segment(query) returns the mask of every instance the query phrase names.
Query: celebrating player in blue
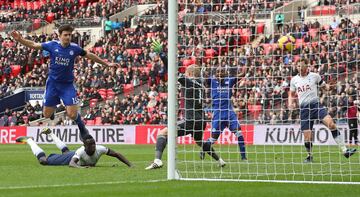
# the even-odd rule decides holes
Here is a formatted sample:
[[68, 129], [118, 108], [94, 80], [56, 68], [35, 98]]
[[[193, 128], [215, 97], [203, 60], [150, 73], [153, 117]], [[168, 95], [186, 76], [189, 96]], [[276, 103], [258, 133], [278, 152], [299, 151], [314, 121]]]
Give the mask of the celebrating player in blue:
[[66, 107], [66, 111], [68, 116], [77, 123], [80, 131], [80, 136], [83, 137], [88, 134], [88, 131], [78, 112], [78, 105], [79, 101], [74, 83], [74, 73], [73, 75], [75, 58], [79, 56], [85, 57], [93, 61], [106, 66], [113, 66], [116, 64], [110, 63], [110, 64], [104, 61], [94, 54], [83, 49], [76, 44], [71, 43], [71, 36], [74, 29], [71, 25], [64, 25], [58, 28], [60, 42], [56, 40], [40, 43], [36, 43], [30, 40], [24, 39], [19, 32], [15, 31], [10, 34], [15, 40], [23, 45], [33, 49], [42, 50], [47, 50], [50, 54], [50, 62], [48, 78], [46, 83], [46, 87], [43, 104], [43, 113], [46, 118], [53, 118], [57, 103], [59, 105], [61, 99]]
[[[238, 82], [238, 77], [231, 77], [229, 74], [228, 69], [221, 67], [217, 67], [215, 77], [211, 76], [208, 80], [207, 84], [209, 87], [211, 92], [213, 118], [212, 119], [212, 126], [211, 137], [207, 140], [206, 144], [214, 144], [220, 135], [223, 130], [227, 127], [232, 133], [234, 133], [238, 140], [238, 144], [242, 160], [247, 160], [246, 153], [245, 143], [244, 138], [242, 134], [240, 124], [231, 102], [232, 92], [233, 88]], [[206, 153], [202, 152], [200, 156], [202, 160]]]
[[132, 164], [121, 154], [101, 145], [96, 145], [94, 140], [91, 135], [85, 135], [83, 138], [84, 145], [75, 151], [70, 151], [66, 144], [59, 139], [49, 128], [42, 129], [42, 134], [49, 135], [59, 149], [63, 154], [50, 154], [47, 158], [45, 153], [36, 143], [31, 137], [22, 136], [17, 138], [15, 142], [27, 143], [30, 147], [33, 153], [37, 158], [41, 165], [67, 165], [70, 167], [81, 168], [90, 167], [94, 167], [102, 155], [106, 154], [106, 155], [117, 158], [117, 159], [125, 164], [129, 167], [132, 167]]

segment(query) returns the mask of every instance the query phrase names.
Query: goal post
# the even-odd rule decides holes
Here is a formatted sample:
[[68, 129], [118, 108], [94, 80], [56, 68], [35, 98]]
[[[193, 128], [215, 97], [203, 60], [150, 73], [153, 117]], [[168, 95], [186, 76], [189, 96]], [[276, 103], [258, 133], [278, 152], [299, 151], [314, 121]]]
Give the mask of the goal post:
[[[336, 79], [335, 89], [324, 90], [318, 87], [319, 103], [324, 106], [333, 119], [347, 147], [356, 149], [355, 140], [350, 147], [350, 131], [348, 123], [348, 109], [354, 106], [352, 100], [359, 101], [358, 91], [360, 82], [359, 67], [360, 4], [322, 5], [315, 4], [310, 1], [281, 1], [267, 2], [234, 0], [214, 1], [201, 1], [193, 3], [187, 0], [168, 0], [168, 99], [168, 179], [193, 180], [240, 181], [310, 183], [360, 184], [360, 154], [356, 153], [349, 158], [345, 157], [331, 131], [318, 120], [315, 120], [311, 136], [313, 145], [311, 149], [313, 161], [306, 164], [303, 160], [309, 155], [304, 145], [304, 134], [300, 127], [300, 108], [297, 98], [295, 109], [288, 109], [288, 98], [291, 78], [298, 74], [297, 65], [303, 59], [308, 60], [308, 71], [319, 74], [323, 80], [329, 83]], [[225, 162], [225, 166], [221, 167], [222, 163], [208, 154], [202, 154], [202, 150], [191, 136], [177, 137], [176, 121], [182, 117], [187, 109], [178, 100], [177, 74], [192, 64], [201, 65], [203, 77], [215, 79], [206, 81], [210, 84], [204, 84], [203, 106], [208, 122], [203, 134], [203, 143], [210, 143], [219, 157]], [[216, 114], [217, 109], [213, 102], [217, 99], [221, 103], [227, 96], [211, 97], [215, 86], [222, 93], [233, 95], [226, 101], [232, 105], [224, 113]], [[294, 37], [294, 42], [290, 39], [280, 48], [278, 40], [283, 36]], [[219, 67], [227, 70], [220, 80], [217, 72]], [[244, 157], [241, 139], [244, 139], [247, 161]], [[241, 129], [235, 128], [236, 120], [240, 123]], [[235, 85], [230, 87], [232, 80], [236, 81]], [[284, 45], [293, 42], [290, 48]], [[220, 131], [220, 135], [213, 134]]]
[[176, 178], [176, 141], [177, 129], [176, 125], [177, 119], [177, 67], [178, 69], [177, 60], [177, 48], [178, 22], [177, 17], [178, 13], [177, 8], [178, 4], [177, 0], [168, 0], [168, 39], [169, 37], [168, 46], [168, 91], [168, 158], [167, 177], [170, 181]]

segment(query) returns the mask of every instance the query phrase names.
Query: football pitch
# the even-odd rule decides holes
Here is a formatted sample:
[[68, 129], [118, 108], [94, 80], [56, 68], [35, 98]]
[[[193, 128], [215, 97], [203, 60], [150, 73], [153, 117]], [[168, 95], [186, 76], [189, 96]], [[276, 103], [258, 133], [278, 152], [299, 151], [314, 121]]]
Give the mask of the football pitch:
[[[166, 181], [166, 166], [160, 170], [145, 171], [144, 169], [154, 158], [154, 145], [109, 145], [109, 147], [125, 155], [136, 167], [128, 168], [114, 158], [103, 156], [95, 168], [81, 169], [75, 169], [64, 166], [41, 166], [36, 159], [27, 145], [15, 144], [13, 145], [0, 145], [0, 196], [117, 196], [233, 196], [290, 196], [294, 197], [315, 196], [359, 196], [360, 185], [277, 183], [251, 182], [187, 181]], [[198, 148], [191, 145], [183, 146], [179, 145], [178, 165], [182, 178], [188, 178], [195, 177], [199, 178], [248, 179], [268, 180], [275, 179], [279, 180], [316, 181], [345, 181], [360, 182], [360, 157], [358, 153], [349, 159], [343, 158], [335, 146], [316, 146], [314, 149], [315, 163], [303, 165], [304, 154], [302, 146], [248, 146], [248, 162], [239, 161], [236, 146], [215, 147], [227, 163], [226, 167], [221, 169], [208, 157], [202, 162], [198, 157]], [[40, 145], [47, 154], [59, 152], [54, 145]], [[75, 150], [79, 145], [73, 145], [69, 149]], [[163, 158], [166, 162], [166, 151]]]

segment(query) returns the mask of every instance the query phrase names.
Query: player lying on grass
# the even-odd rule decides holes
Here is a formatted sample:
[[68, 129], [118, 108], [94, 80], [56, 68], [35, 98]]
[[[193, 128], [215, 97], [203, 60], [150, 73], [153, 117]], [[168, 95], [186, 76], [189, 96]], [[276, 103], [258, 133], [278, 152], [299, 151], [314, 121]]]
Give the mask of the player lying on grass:
[[297, 93], [299, 99], [300, 113], [301, 125], [301, 129], [304, 134], [304, 144], [308, 153], [308, 157], [303, 162], [308, 163], [313, 161], [312, 150], [312, 132], [314, 120], [320, 119], [325, 126], [330, 129], [331, 132], [334, 139], [339, 146], [345, 157], [348, 158], [356, 152], [356, 149], [348, 149], [345, 145], [344, 138], [338, 130], [336, 125], [324, 106], [319, 103], [319, 98], [318, 87], [330, 89], [330, 85], [336, 81], [332, 81], [331, 83], [327, 84], [321, 78], [319, 74], [308, 71], [308, 64], [306, 60], [301, 60], [298, 64], [298, 70], [299, 74], [291, 78], [290, 89], [288, 101], [289, 109], [294, 109], [295, 105], [295, 93]]
[[53, 134], [49, 128], [41, 130], [43, 134], [50, 135], [57, 147], [61, 150], [62, 154], [50, 154], [47, 158], [45, 153], [36, 143], [31, 137], [22, 136], [17, 138], [15, 142], [20, 142], [27, 143], [30, 147], [33, 153], [37, 158], [40, 164], [45, 165], [69, 165], [69, 167], [83, 168], [87, 167], [91, 167], [95, 166], [101, 156], [105, 154], [112, 157], [116, 157], [120, 161], [127, 165], [128, 167], [132, 167], [132, 164], [121, 154], [101, 145], [96, 145], [94, 140], [91, 135], [84, 135], [83, 140], [84, 145], [75, 151], [70, 151], [66, 144], [59, 139], [55, 134]]

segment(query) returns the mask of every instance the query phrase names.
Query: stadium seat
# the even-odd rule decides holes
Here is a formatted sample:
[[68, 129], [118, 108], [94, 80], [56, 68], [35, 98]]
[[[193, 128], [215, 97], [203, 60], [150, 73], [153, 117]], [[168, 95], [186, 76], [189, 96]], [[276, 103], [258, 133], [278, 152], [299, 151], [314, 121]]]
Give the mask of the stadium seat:
[[148, 34], [147, 32], [147, 37], [150, 38], [151, 38], [155, 37], [155, 33], [153, 32], [149, 32]]
[[123, 88], [124, 93], [128, 93], [134, 90], [134, 86], [131, 84], [125, 84], [124, 86], [124, 90]]
[[29, 10], [33, 10], [34, 8], [34, 3], [30, 1], [27, 1], [26, 4], [26, 9]]
[[168, 94], [166, 93], [159, 93], [159, 97], [164, 98], [168, 96]]
[[55, 18], [55, 17], [54, 13], [50, 12], [51, 13], [47, 13], [46, 16], [46, 21], [50, 23], [52, 23], [52, 22]]
[[234, 30], [235, 29], [226, 29], [225, 33], [228, 34], [232, 34]]
[[86, 125], [92, 126], [90, 125], [95, 125], [95, 120], [87, 120], [86, 123]]
[[102, 117], [96, 117], [94, 123], [96, 125], [102, 125]]
[[107, 90], [104, 88], [100, 88], [102, 89], [98, 89], [98, 93], [101, 94], [105, 94], [106, 95]]
[[265, 24], [263, 23], [258, 23], [257, 26], [257, 32], [256, 30], [257, 34], [263, 34], [264, 32]]
[[34, 1], [33, 5], [33, 9], [36, 10], [38, 10], [41, 6], [40, 1]]
[[295, 48], [300, 48], [304, 46], [304, 40], [302, 39], [296, 39], [295, 46]]
[[211, 57], [215, 56], [216, 52], [213, 48], [209, 48], [211, 49], [206, 49], [205, 52], [205, 56], [207, 57]]
[[109, 95], [115, 95], [115, 92], [110, 88], [108, 89], [106, 89], [106, 94]]
[[98, 99], [91, 99], [90, 102], [89, 106], [91, 107], [95, 107], [97, 105]]
[[33, 22], [33, 30], [36, 30], [40, 28], [41, 26], [41, 19], [37, 18], [39, 19], [34, 19]]
[[321, 15], [321, 6], [314, 6], [312, 9], [312, 15], [318, 16]]
[[144, 70], [147, 75], [148, 75], [151, 69], [152, 68], [146, 67], [145, 66]]
[[336, 35], [339, 35], [341, 31], [341, 29], [340, 28], [336, 28], [334, 31], [335, 36]]
[[294, 57], [293, 55], [294, 61], [294, 62], [298, 62], [300, 59], [300, 55], [295, 55]]
[[25, 0], [21, 0], [20, 3], [21, 4], [18, 6], [23, 7], [25, 8], [26, 6], [26, 1]]
[[225, 29], [218, 29], [217, 32], [218, 35], [224, 35], [226, 31]]
[[79, 4], [80, 2], [80, 6], [85, 7], [87, 3], [87, 0], [80, 0]]
[[272, 45], [270, 44], [265, 43], [263, 44], [262, 45], [264, 49], [264, 53], [267, 55], [270, 54], [270, 53], [272, 49]]
[[309, 29], [309, 34], [311, 38], [316, 38], [318, 35], [318, 30], [314, 28], [310, 28], [312, 29]]
[[11, 71], [12, 69], [11, 76], [17, 77], [15, 76], [18, 76], [21, 71], [21, 66], [19, 65], [11, 65]]
[[234, 29], [233, 33], [236, 34], [241, 34], [242, 30], [243, 29]]
[[4, 31], [6, 27], [6, 24], [0, 23], [0, 31]]
[[260, 114], [262, 110], [262, 105], [248, 105], [248, 109], [250, 113], [254, 118], [255, 119], [257, 119]]

